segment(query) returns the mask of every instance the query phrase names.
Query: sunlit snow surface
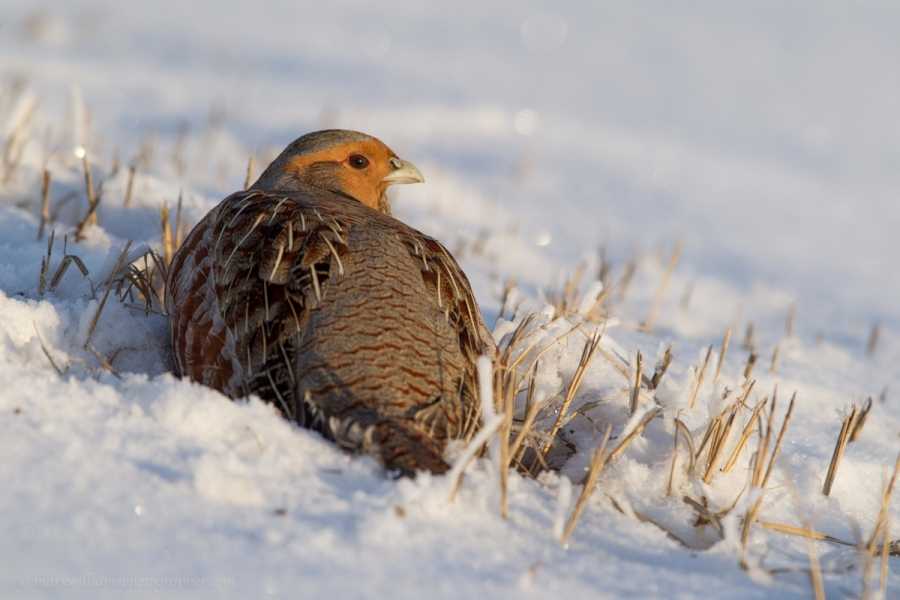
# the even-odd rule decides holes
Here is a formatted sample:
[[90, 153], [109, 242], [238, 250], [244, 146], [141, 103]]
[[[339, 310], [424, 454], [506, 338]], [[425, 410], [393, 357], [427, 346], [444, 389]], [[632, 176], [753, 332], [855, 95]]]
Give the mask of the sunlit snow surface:
[[[747, 496], [724, 524], [725, 539], [692, 525], [696, 515], [679, 497], [709, 497], [714, 509], [730, 506], [747, 481], [747, 458], [705, 487], [685, 481], [671, 498], [665, 496], [675, 415], [680, 414], [699, 441], [725, 387], [739, 388], [747, 351], [740, 348], [747, 323], [753, 321], [759, 358], [752, 404], [780, 386], [780, 417], [792, 391], [799, 399], [759, 518], [816, 529], [848, 541], [868, 539], [878, 512], [881, 491], [900, 446], [900, 278], [897, 274], [900, 172], [900, 38], [895, 34], [900, 10], [890, 3], [712, 3], [686, 11], [672, 4], [596, 3], [561, 8], [549, 3], [311, 3], [47, 3], [0, 1], [0, 144], [5, 145], [24, 112], [33, 112], [20, 164], [0, 190], [0, 597], [368, 597], [372, 598], [467, 597], [809, 597], [807, 541], [754, 528], [744, 572], [737, 532]], [[101, 297], [93, 293], [127, 240], [159, 246], [159, 207], [184, 193], [184, 221], [192, 222], [243, 182], [248, 154], [263, 162], [300, 133], [330, 125], [375, 133], [424, 172], [428, 183], [396, 191], [395, 215], [443, 241], [460, 256], [490, 324], [498, 314], [504, 280], [515, 279], [523, 308], [537, 309], [583, 259], [595, 273], [598, 248], [604, 246], [619, 275], [630, 257], [640, 257], [635, 278], [602, 347], [630, 359], [639, 348], [651, 365], [670, 342], [676, 358], [658, 394], [664, 414], [606, 471], [567, 548], [554, 539], [564, 478], [511, 479], [510, 518], [500, 519], [497, 477], [487, 460], [474, 464], [453, 504], [444, 477], [389, 480], [370, 459], [349, 457], [255, 401], [236, 403], [169, 375], [166, 321], [110, 300], [90, 340], [99, 354], [114, 357], [115, 377], [82, 348]], [[126, 165], [144, 151], [147, 168], [137, 174], [132, 208], [123, 209], [127, 170], [105, 180], [98, 227], [67, 250], [85, 260], [90, 282], [72, 267], [54, 291], [38, 297], [38, 275], [47, 240], [36, 241], [42, 166], [53, 171], [53, 205], [83, 186], [75, 148], [85, 147], [100, 182], [117, 156]], [[599, 403], [566, 434], [578, 450], [561, 471], [577, 485], [605, 423], [619, 436], [627, 422], [627, 383], [608, 361], [596, 359], [575, 404]], [[828, 597], [862, 593], [862, 560], [853, 548], [818, 544]], [[844, 412], [871, 395], [876, 401], [859, 441], [849, 445], [830, 498], [819, 493]], [[582, 351], [583, 334], [570, 335], [541, 357], [539, 393], [551, 396], [568, 384]], [[717, 387], [707, 377], [694, 410], [686, 409], [694, 367], [729, 326], [736, 332]], [[640, 333], [672, 248], [680, 240], [684, 250], [651, 333]], [[85, 208], [82, 195], [61, 205], [52, 273], [62, 256], [61, 239]], [[650, 517], [702, 550], [687, 550], [634, 512]], [[900, 590], [900, 559], [891, 558], [888, 597]], [[541, 333], [548, 344], [571, 325], [558, 320]], [[881, 332], [874, 356], [866, 356], [867, 337], [877, 322]], [[795, 333], [786, 338], [785, 319], [795, 305]], [[900, 499], [889, 510], [899, 532]], [[780, 347], [777, 370], [769, 370], [774, 345]]]

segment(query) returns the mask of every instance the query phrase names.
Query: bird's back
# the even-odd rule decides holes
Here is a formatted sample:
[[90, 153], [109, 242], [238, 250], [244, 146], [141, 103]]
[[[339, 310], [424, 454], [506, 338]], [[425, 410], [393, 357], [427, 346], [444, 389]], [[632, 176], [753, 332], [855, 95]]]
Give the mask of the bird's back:
[[[466, 436], [477, 421], [474, 363], [478, 354], [493, 352], [493, 343], [485, 328], [467, 280], [452, 257], [436, 241], [390, 217], [335, 194], [314, 190], [281, 194], [250, 191], [230, 196], [195, 229], [183, 247], [192, 257], [175, 256], [168, 300], [173, 317], [173, 338], [177, 364], [184, 374], [213, 386], [234, 397], [254, 393], [278, 405], [287, 416], [321, 431], [347, 448], [376, 454], [387, 466], [407, 471], [446, 469], [441, 456], [446, 440]], [[204, 352], [204, 347], [216, 349], [217, 357]]]

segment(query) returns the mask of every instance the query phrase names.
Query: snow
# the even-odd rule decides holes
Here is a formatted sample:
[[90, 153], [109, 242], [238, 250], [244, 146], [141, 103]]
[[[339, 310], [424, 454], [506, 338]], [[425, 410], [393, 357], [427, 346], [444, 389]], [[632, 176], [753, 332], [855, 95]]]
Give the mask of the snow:
[[[758, 357], [749, 407], [778, 388], [777, 431], [792, 393], [798, 400], [762, 504], [759, 520], [808, 527], [847, 541], [867, 540], [879, 515], [881, 495], [899, 448], [900, 277], [896, 275], [900, 144], [897, 7], [894, 3], [605, 4], [454, 3], [451, 9], [420, 3], [187, 2], [122, 4], [93, 0], [59, 6], [0, 0], [0, 160], [12, 135], [26, 142], [12, 174], [0, 161], [0, 547], [0, 597], [225, 597], [624, 597], [809, 598], [808, 541], [753, 526], [746, 554], [740, 538], [741, 519], [757, 496], [746, 491], [749, 452], [706, 484], [677, 470], [675, 495], [666, 495], [676, 417], [685, 423], [699, 446], [709, 419], [728, 405], [743, 382], [745, 328], [752, 321]], [[539, 313], [527, 341], [543, 352], [535, 377], [537, 398], [560, 402], [595, 324], [565, 335], [589, 313], [597, 293], [598, 247], [604, 247], [616, 282], [633, 256], [637, 267], [624, 302], [616, 300], [597, 355], [571, 407], [585, 413], [563, 427], [576, 452], [538, 480], [509, 475], [509, 519], [501, 519], [497, 463], [477, 459], [451, 502], [452, 476], [391, 480], [370, 459], [348, 456], [254, 399], [240, 403], [171, 376], [166, 319], [110, 297], [91, 333], [106, 280], [126, 242], [159, 249], [161, 205], [174, 209], [181, 194], [183, 222], [192, 223], [244, 181], [247, 157], [254, 154], [256, 170], [299, 134], [330, 125], [375, 133], [423, 171], [428, 183], [395, 192], [396, 216], [442, 240], [460, 258], [498, 340], [508, 335], [528, 310]], [[642, 352], [646, 374], [671, 343], [674, 359], [655, 396], [663, 412], [604, 471], [567, 547], [557, 540], [606, 423], [618, 442], [654, 404], [648, 397], [629, 415], [629, 383], [616, 366]], [[83, 259], [88, 277], [72, 264], [58, 285], [39, 294], [39, 273], [48, 239], [37, 240], [43, 166], [52, 171], [51, 206], [59, 208], [50, 275], [67, 252]], [[854, 547], [817, 542], [827, 596], [862, 594], [866, 560]], [[844, 414], [870, 396], [875, 402], [859, 439], [848, 446], [829, 498], [820, 491]], [[78, 148], [85, 149], [102, 196], [98, 222], [77, 244], [70, 233], [86, 207]], [[580, 263], [587, 265], [573, 315], [558, 319], [547, 304]], [[738, 504], [716, 527], [693, 527], [697, 514], [681, 497], [708, 498], [712, 512]], [[675, 246], [684, 248], [649, 332], [642, 331]], [[690, 409], [693, 374], [713, 344], [710, 369]], [[504, 282], [511, 280], [517, 312], [499, 319]], [[712, 376], [725, 329], [734, 331], [719, 379]], [[899, 559], [890, 558], [887, 598], [900, 590]], [[138, 164], [131, 207], [124, 207], [129, 164]], [[876, 323], [880, 341], [870, 357], [865, 346]], [[747, 417], [742, 412], [727, 443], [732, 448]], [[900, 513], [896, 496], [888, 509], [894, 532]]]

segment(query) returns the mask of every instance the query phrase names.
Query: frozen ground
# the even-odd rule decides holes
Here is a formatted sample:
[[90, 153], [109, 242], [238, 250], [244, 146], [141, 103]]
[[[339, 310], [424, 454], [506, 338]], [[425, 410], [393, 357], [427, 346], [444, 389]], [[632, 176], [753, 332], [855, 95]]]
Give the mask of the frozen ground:
[[[680, 497], [708, 498], [714, 511], [730, 506], [747, 482], [749, 453], [706, 485], [679, 470], [674, 495], [666, 497], [675, 416], [684, 420], [698, 445], [725, 388], [740, 389], [747, 352], [740, 345], [751, 321], [759, 357], [750, 407], [779, 386], [778, 426], [791, 392], [799, 399], [759, 515], [762, 521], [807, 526], [844, 540], [869, 539], [900, 440], [900, 308], [899, 241], [900, 121], [896, 117], [899, 9], [892, 3], [707, 4], [690, 12], [668, 6], [455, 3], [450, 11], [419, 3], [227, 3], [219, 2], [46, 4], [0, 1], [0, 143], [4, 152], [18, 122], [22, 161], [13, 171], [0, 164], [0, 379], [0, 597], [398, 597], [668, 597], [805, 598], [811, 594], [807, 540], [754, 527], [746, 553], [737, 532], [751, 496], [743, 493], [718, 534], [712, 526], [692, 527], [697, 515]], [[490, 323], [498, 315], [504, 280], [515, 279], [523, 309], [539, 309], [582, 260], [591, 280], [603, 245], [617, 281], [633, 256], [638, 268], [624, 301], [616, 300], [602, 346], [631, 360], [639, 348], [650, 365], [670, 342], [676, 357], [656, 396], [664, 412], [605, 472], [567, 548], [559, 546], [554, 531], [581, 489], [578, 481], [606, 422], [620, 438], [627, 427], [627, 382], [608, 360], [594, 359], [575, 403], [590, 417], [573, 420], [567, 434], [576, 451], [558, 475], [535, 481], [512, 476], [509, 520], [499, 517], [497, 477], [487, 460], [475, 464], [453, 504], [444, 478], [389, 481], [370, 460], [348, 457], [310, 433], [292, 427], [259, 402], [237, 404], [168, 375], [165, 321], [110, 299], [91, 334], [102, 291], [96, 293], [127, 239], [159, 247], [159, 207], [184, 193], [184, 221], [189, 223], [242, 183], [248, 154], [260, 164], [298, 134], [327, 125], [374, 133], [423, 170], [429, 183], [398, 191], [396, 216], [444, 240], [461, 257]], [[54, 290], [38, 294], [38, 275], [47, 240], [37, 241], [41, 168], [53, 171], [52, 206], [60, 206], [51, 274], [62, 256], [61, 239], [85, 210], [76, 146], [86, 147], [103, 190], [98, 226], [67, 250], [85, 260], [89, 281], [72, 267]], [[816, 547], [829, 597], [862, 595], [864, 560], [854, 548], [820, 542]], [[860, 438], [848, 447], [830, 498], [820, 493], [843, 413], [870, 396], [876, 400]], [[542, 357], [537, 389], [552, 401], [571, 379], [585, 338], [578, 332]], [[736, 332], [718, 382], [708, 373], [694, 409], [687, 409], [695, 368], [729, 326]], [[663, 277], [667, 256], [679, 240], [684, 248], [650, 334], [638, 331]], [[127, 169], [107, 178], [115, 158], [139, 165], [132, 207], [123, 208]], [[579, 317], [568, 316], [535, 333], [548, 343]], [[888, 597], [900, 590], [897, 558], [889, 559]], [[88, 335], [97, 353], [111, 360], [115, 376], [83, 347]], [[873, 325], [880, 324], [876, 352], [866, 355]], [[784, 327], [791, 310], [796, 313], [793, 336]], [[900, 502], [894, 498], [889, 514], [896, 525]]]

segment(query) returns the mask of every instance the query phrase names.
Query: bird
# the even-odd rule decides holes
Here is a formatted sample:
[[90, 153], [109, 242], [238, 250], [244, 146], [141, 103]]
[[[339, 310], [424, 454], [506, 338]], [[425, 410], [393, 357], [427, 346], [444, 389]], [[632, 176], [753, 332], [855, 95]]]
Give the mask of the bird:
[[230, 194], [197, 223], [174, 255], [168, 270], [165, 296], [176, 375], [209, 386], [234, 399], [256, 395], [302, 427], [313, 429], [345, 450], [372, 456], [386, 469], [403, 477], [425, 471], [440, 475], [450, 468], [443, 455], [450, 440], [471, 438], [480, 421], [477, 362], [480, 356], [493, 357], [497, 351], [467, 277], [441, 242], [393, 218], [387, 194], [389, 185], [425, 182], [421, 172], [378, 139], [356, 131], [331, 129], [309, 133], [290, 143], [247, 189]]

